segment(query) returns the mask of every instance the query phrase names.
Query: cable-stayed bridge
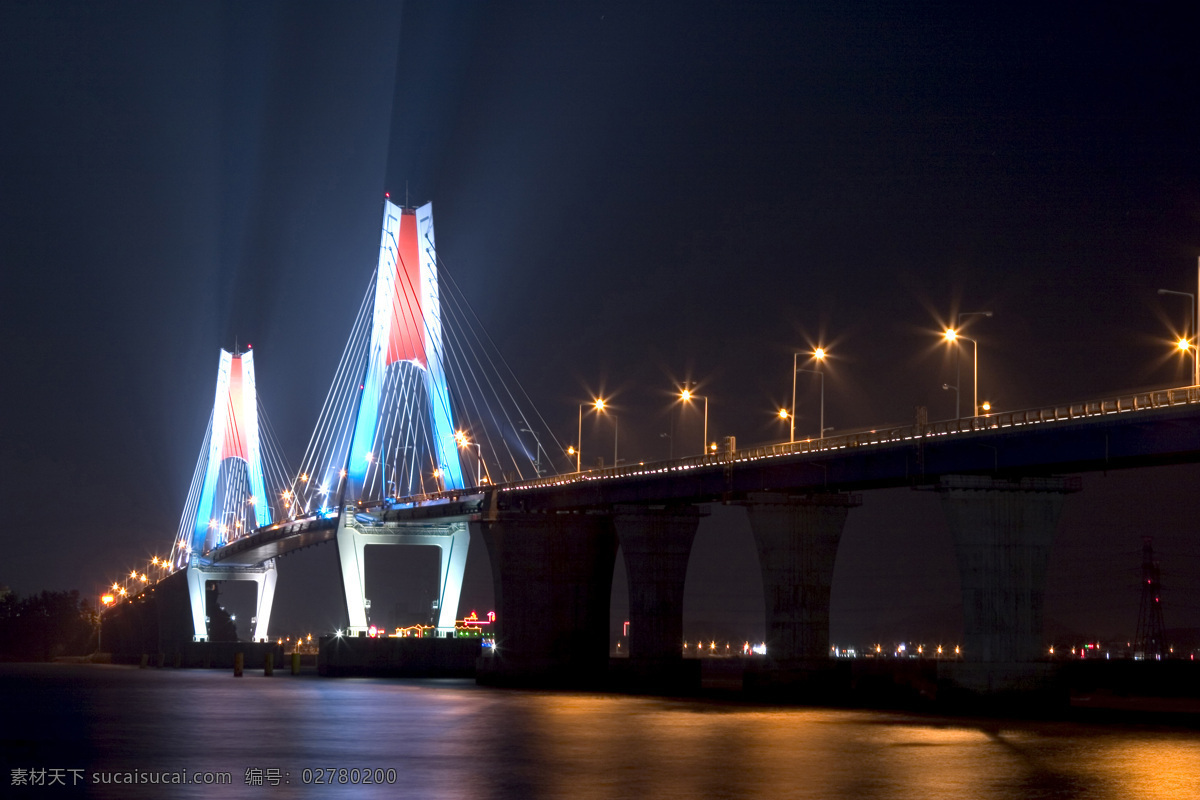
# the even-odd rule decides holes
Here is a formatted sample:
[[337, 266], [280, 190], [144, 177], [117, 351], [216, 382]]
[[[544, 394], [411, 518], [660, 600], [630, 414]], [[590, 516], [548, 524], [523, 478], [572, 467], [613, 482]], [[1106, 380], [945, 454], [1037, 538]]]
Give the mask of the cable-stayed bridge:
[[[990, 691], [1025, 686], [1041, 674], [1042, 599], [1049, 551], [1064, 496], [1080, 488], [1072, 473], [1200, 460], [1200, 387], [1148, 391], [1083, 402], [743, 449], [730, 447], [698, 457], [585, 471], [552, 468], [565, 452], [520, 390], [461, 300], [436, 254], [431, 205], [406, 210], [386, 201], [378, 264], [299, 469], [289, 469], [258, 405], [252, 352], [220, 354], [213, 410], [171, 556], [155, 566], [157, 577], [187, 587], [192, 639], [206, 639], [205, 585], [214, 580], [255, 580], [258, 590], [253, 636], [267, 639], [279, 555], [331, 540], [337, 544], [350, 633], [366, 631], [369, 617], [364, 568], [367, 544], [434, 545], [441, 551], [436, 622], [439, 634], [452, 635], [470, 536], [482, 537], [491, 561], [497, 608], [497, 652], [487, 669], [504, 681], [594, 681], [607, 670], [608, 612], [615, 553], [623, 552], [630, 589], [630, 664], [650, 681], [676, 679], [681, 668], [682, 596], [691, 544], [705, 503], [721, 502], [746, 507], [763, 571], [768, 654], [782, 672], [813, 673], [828, 656], [829, 595], [837, 544], [846, 518], [867, 490], [908, 485], [938, 492], [954, 539], [963, 590], [965, 656], [973, 667], [958, 678], [962, 686]], [[137, 573], [113, 585], [119, 595], [137, 591], [149, 576]]]
[[[539, 477], [550, 467], [543, 441], [550, 437], [540, 419], [522, 409], [501, 361], [493, 357], [470, 312], [438, 264], [431, 204], [408, 210], [386, 200], [384, 209], [378, 265], [358, 312], [326, 400], [299, 469], [289, 469], [274, 438], [260, 435], [259, 420], [267, 418], [258, 405], [252, 352], [221, 352], [213, 410], [173, 550], [160, 571], [187, 573], [194, 639], [202, 641], [209, 637], [204, 588], [210, 580], [254, 580], [259, 590], [252, 638], [266, 639], [277, 573], [273, 555], [235, 561], [227, 556], [233, 545], [256, 542], [281, 526], [328, 530], [343, 508], [383, 509], [490, 483]], [[453, 632], [469, 540], [465, 523], [453, 521], [380, 529], [354, 516], [335, 526], [351, 633], [368, 630], [364, 548], [369, 544], [433, 545], [442, 552], [436, 620], [439, 633]]]

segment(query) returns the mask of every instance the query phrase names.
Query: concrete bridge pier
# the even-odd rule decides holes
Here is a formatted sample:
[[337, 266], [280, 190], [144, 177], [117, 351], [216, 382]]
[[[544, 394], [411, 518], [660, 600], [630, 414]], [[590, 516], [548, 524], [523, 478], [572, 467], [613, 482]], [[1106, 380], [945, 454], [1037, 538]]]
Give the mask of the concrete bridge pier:
[[964, 619], [963, 661], [940, 664], [938, 681], [977, 696], [1043, 695], [1053, 689], [1053, 671], [1043, 652], [1045, 580], [1050, 552], [1065, 496], [1080, 489], [1079, 479], [1048, 477], [1007, 480], [981, 476], [944, 476], [938, 486], [944, 512], [954, 542], [960, 574]]
[[353, 511], [347, 511], [338, 525], [336, 539], [347, 609], [349, 635], [358, 635], [369, 630], [365, 578], [365, 546], [370, 545], [420, 545], [437, 547], [440, 552], [436, 633], [440, 636], [453, 635], [458, 612], [458, 608], [469, 545], [469, 533], [466, 523], [454, 522], [435, 524], [389, 524], [363, 525], [355, 519]]
[[824, 696], [842, 689], [830, 656], [829, 633], [830, 592], [837, 549], [849, 510], [861, 504], [861, 495], [834, 493], [800, 494], [750, 493], [742, 502], [747, 511], [760, 561], [766, 610], [767, 661], [765, 667], [744, 676], [746, 689], [790, 690]]
[[613, 523], [626, 568], [629, 588], [629, 660], [614, 662], [620, 681], [634, 689], [667, 689], [682, 690], [699, 688], [699, 662], [684, 660], [682, 654], [682, 616], [685, 579], [691, 548], [701, 515], [700, 509], [694, 505], [652, 506], [620, 505], [614, 508]]
[[193, 555], [193, 560], [186, 569], [188, 590], [194, 631], [193, 642], [208, 641], [208, 622], [205, 587], [208, 581], [251, 580], [257, 584], [255, 620], [252, 641], [261, 642], [267, 639], [277, 575], [275, 560], [270, 558], [258, 566], [227, 566], [194, 564], [198, 559]]
[[611, 589], [617, 542], [609, 512], [532, 513], [503, 511], [471, 524], [487, 545], [493, 577], [496, 608], [496, 646], [492, 656], [480, 658], [477, 678], [482, 684], [591, 687], [603, 684], [607, 672]]

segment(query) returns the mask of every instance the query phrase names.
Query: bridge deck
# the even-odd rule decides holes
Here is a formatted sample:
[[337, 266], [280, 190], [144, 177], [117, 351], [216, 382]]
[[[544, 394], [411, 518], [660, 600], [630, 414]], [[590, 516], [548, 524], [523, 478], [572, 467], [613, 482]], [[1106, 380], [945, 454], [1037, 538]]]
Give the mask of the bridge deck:
[[[859, 431], [822, 439], [812, 439], [674, 460], [595, 470], [496, 486], [483, 494], [449, 493], [409, 499], [400, 507], [363, 509], [376, 524], [400, 525], [479, 519], [488, 497], [494, 497], [496, 510], [557, 511], [622, 504], [647, 504], [713, 502], [761, 491], [848, 491], [933, 484], [947, 474], [981, 474], [1009, 477], [1071, 473], [1200, 461], [1200, 387], [1149, 391], [1112, 398], [928, 424]], [[327, 518], [310, 518], [272, 524], [210, 553], [211, 560], [234, 564], [252, 564], [335, 538], [337, 515]]]

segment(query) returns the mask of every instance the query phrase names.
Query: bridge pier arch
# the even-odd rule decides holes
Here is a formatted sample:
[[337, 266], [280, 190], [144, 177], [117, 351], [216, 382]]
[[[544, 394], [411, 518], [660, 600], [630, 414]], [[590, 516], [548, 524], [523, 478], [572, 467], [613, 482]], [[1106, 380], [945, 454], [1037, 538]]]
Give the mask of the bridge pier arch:
[[455, 522], [394, 525], [385, 523], [376, 525], [360, 523], [352, 511], [347, 511], [339, 522], [336, 539], [347, 611], [349, 635], [357, 635], [369, 630], [365, 578], [365, 546], [370, 545], [421, 545], [438, 547], [440, 555], [440, 565], [438, 587], [438, 612], [436, 630], [438, 636], [454, 635], [455, 626], [469, 546], [469, 533], [466, 523]]
[[536, 512], [493, 511], [471, 525], [482, 537], [489, 553], [497, 614], [493, 656], [479, 659], [478, 682], [506, 685], [595, 686], [604, 682], [608, 667], [609, 611], [617, 542], [609, 511]]
[[189, 598], [192, 616], [194, 642], [208, 641], [208, 618], [206, 606], [206, 585], [208, 581], [253, 581], [257, 584], [255, 620], [252, 641], [267, 641], [274, 596], [278, 574], [274, 559], [269, 559], [256, 566], [221, 566], [189, 563], [186, 572]]
[[744, 677], [747, 689], [789, 687], [824, 691], [830, 689], [834, 668], [829, 649], [829, 615], [832, 580], [837, 551], [849, 510], [861, 504], [861, 495], [838, 493], [789, 494], [765, 492], [748, 494], [740, 503], [746, 508], [759, 557], [765, 603], [767, 666]]
[[1078, 478], [1028, 477], [1009, 480], [983, 476], [943, 475], [937, 487], [954, 545], [960, 573], [964, 621], [963, 661], [944, 664], [941, 672], [954, 687], [978, 695], [1006, 695], [1014, 693], [1041, 693], [1052, 688], [1053, 673], [1043, 654], [1045, 581], [1051, 548], [1066, 495], [1082, 488]]
[[682, 617], [685, 580], [691, 549], [702, 513], [695, 505], [661, 505], [657, 506], [617, 505], [613, 512], [613, 523], [626, 568], [629, 596], [629, 660], [624, 665], [628, 681], [637, 688], [699, 688], [699, 673], [686, 673], [682, 652]]

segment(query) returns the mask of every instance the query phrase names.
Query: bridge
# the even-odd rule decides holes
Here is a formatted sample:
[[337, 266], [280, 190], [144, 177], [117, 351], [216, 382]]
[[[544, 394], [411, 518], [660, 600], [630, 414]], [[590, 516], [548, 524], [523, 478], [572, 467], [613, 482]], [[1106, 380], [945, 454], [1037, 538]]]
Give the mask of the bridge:
[[829, 669], [829, 591], [844, 522], [869, 491], [904, 486], [938, 493], [955, 546], [964, 607], [964, 660], [950, 678], [968, 691], [999, 692], [1041, 687], [1049, 675], [1042, 660], [1043, 600], [1051, 545], [1065, 495], [1081, 489], [1077, 473], [1200, 461], [1200, 386], [1154, 390], [1087, 401], [747, 448], [726, 447], [694, 458], [549, 474], [547, 451], [564, 452], [535, 414], [521, 408], [513, 391], [464, 345], [472, 338], [455, 327], [433, 239], [432, 208], [402, 209], [387, 201], [378, 266], [300, 470], [290, 470], [260, 431], [252, 352], [220, 354], [214, 409], [171, 557], [160, 564], [156, 583], [134, 573], [134, 594], [184, 592], [190, 609], [191, 639], [206, 639], [205, 587], [210, 580], [254, 580], [258, 588], [253, 638], [267, 639], [279, 556], [329, 541], [338, 548], [350, 635], [369, 627], [364, 572], [367, 545], [433, 545], [441, 550], [436, 632], [452, 636], [470, 537], [482, 539], [490, 558], [497, 612], [495, 654], [481, 661], [482, 678], [504, 683], [587, 685], [601, 683], [608, 669], [608, 616], [616, 552], [623, 552], [630, 599], [629, 672], [646, 686], [674, 685], [685, 673], [681, 652], [683, 591], [692, 542], [707, 503], [745, 507], [757, 548], [764, 586], [769, 673], [802, 682]]

